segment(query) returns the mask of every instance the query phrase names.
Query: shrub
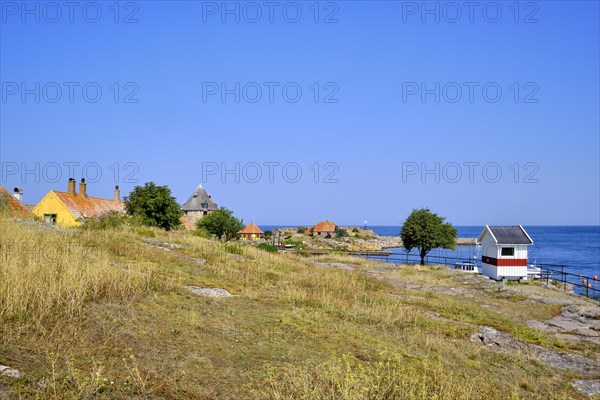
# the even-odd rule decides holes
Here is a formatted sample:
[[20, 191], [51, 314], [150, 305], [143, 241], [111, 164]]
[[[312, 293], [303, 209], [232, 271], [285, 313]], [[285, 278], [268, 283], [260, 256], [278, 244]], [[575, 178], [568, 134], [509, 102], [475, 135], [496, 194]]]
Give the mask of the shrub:
[[308, 227], [297, 227], [297, 233], [298, 233], [302, 234], [306, 232], [307, 228]]
[[347, 230], [342, 228], [337, 228], [335, 232], [336, 232], [337, 237], [347, 237], [349, 236]]
[[358, 233], [361, 231], [357, 228], [355, 226], [352, 230], [353, 233]]
[[199, 228], [193, 231], [192, 230], [192, 235], [207, 239], [209, 239], [211, 238], [211, 234], [204, 228]]
[[136, 186], [129, 196], [125, 198], [126, 213], [139, 219], [143, 225], [153, 226], [168, 230], [172, 229], [181, 224], [180, 218], [182, 214], [180, 207], [175, 198], [171, 196], [171, 190], [166, 186], [156, 186], [152, 181], [143, 186]]
[[275, 253], [278, 251], [276, 246], [266, 243], [261, 243], [256, 246], [256, 247], [267, 252], [274, 253]]
[[219, 238], [223, 237], [228, 240], [236, 236], [238, 231], [242, 230], [244, 226], [242, 221], [233, 216], [233, 211], [224, 208], [212, 212], [198, 221], [196, 225], [198, 228], [205, 229], [210, 234], [215, 235]]

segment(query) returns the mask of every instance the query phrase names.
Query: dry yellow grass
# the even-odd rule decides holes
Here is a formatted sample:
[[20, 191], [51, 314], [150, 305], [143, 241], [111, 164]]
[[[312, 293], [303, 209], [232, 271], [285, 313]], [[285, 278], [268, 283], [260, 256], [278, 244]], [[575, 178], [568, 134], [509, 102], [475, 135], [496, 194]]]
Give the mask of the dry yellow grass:
[[[2, 219], [0, 225], [1, 248], [0, 253], [2, 265], [0, 269], [0, 321], [12, 321], [16, 324], [40, 325], [52, 318], [70, 319], [82, 316], [86, 302], [104, 301], [111, 302], [119, 301], [130, 302], [152, 289], [164, 284], [152, 269], [145, 268], [133, 263], [122, 262], [114, 258], [103, 248], [86, 242], [86, 237], [71, 231], [55, 230], [33, 224], [24, 225], [9, 219]], [[94, 235], [104, 235], [100, 232]]]
[[[480, 350], [481, 346], [468, 340], [474, 329], [459, 323], [432, 318], [425, 312], [434, 311], [450, 318], [506, 328], [513, 322], [505, 315], [473, 305], [465, 308], [451, 296], [407, 292], [362, 272], [378, 266], [368, 261], [337, 255], [309, 258], [297, 255], [265, 253], [250, 246], [233, 247], [185, 233], [124, 227], [117, 230], [54, 229], [2, 219], [0, 223], [2, 258], [0, 282], [0, 363], [19, 369], [25, 377], [15, 381], [0, 380], [0, 392], [16, 398], [61, 398], [328, 399], [439, 399], [576, 398], [580, 396], [569, 386], [569, 376], [533, 361], [525, 354], [504, 355]], [[221, 299], [199, 297], [185, 291], [184, 285], [225, 288], [237, 296]], [[352, 262], [358, 269], [351, 271], [317, 267], [315, 262]], [[31, 249], [24, 254], [8, 250], [13, 244]]]

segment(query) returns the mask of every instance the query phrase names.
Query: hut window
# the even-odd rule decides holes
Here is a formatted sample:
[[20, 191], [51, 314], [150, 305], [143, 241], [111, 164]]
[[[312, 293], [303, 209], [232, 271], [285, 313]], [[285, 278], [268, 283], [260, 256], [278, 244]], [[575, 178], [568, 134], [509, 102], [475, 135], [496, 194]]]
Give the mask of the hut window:
[[504, 256], [514, 256], [514, 247], [502, 247], [501, 251], [501, 255]]
[[56, 224], [57, 215], [55, 214], [44, 214], [44, 222], [47, 223], [52, 224], [52, 225]]

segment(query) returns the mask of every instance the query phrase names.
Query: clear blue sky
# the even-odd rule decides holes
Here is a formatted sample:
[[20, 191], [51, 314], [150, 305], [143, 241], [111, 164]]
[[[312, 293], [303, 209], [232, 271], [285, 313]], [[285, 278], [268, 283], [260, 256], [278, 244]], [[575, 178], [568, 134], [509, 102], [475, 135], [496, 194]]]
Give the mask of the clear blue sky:
[[[600, 224], [599, 66], [599, 2], [521, 1], [517, 13], [512, 2], [479, 2], [475, 10], [453, 8], [445, 3], [426, 3], [440, 14], [423, 14], [422, 2], [366, 1], [320, 2], [318, 17], [313, 2], [274, 2], [272, 20], [265, 2], [227, 2], [229, 9], [239, 8], [239, 23], [235, 14], [223, 14], [223, 2], [165, 1], [120, 2], [118, 16], [113, 2], [84, 2], [71, 11], [59, 1], [60, 11], [40, 2], [12, 2], [2, 1], [0, 67], [2, 82], [0, 156], [3, 167], [2, 186], [23, 186], [27, 203], [36, 203], [50, 189], [65, 190], [69, 172], [65, 163], [78, 162], [73, 178], [80, 179], [82, 164], [101, 166], [103, 177], [87, 186], [89, 194], [109, 198], [115, 183], [115, 163], [120, 163], [118, 181], [125, 195], [135, 184], [124, 179], [129, 171], [141, 183], [150, 181], [169, 186], [180, 203], [202, 182], [218, 204], [233, 209], [238, 217], [262, 224], [309, 224], [325, 218], [343, 224], [398, 225], [412, 209], [427, 206], [457, 225], [510, 224], [541, 225]], [[215, 166], [233, 169], [240, 163], [239, 183], [234, 175], [209, 174]], [[231, 93], [221, 102], [220, 83], [232, 90], [239, 81], [239, 104]], [[421, 177], [421, 167], [434, 170], [439, 162], [439, 183], [434, 172]], [[273, 102], [269, 100], [268, 82], [275, 82]], [[267, 163], [277, 163], [271, 183]], [[302, 89], [302, 98], [293, 104], [296, 86]], [[472, 183], [467, 163], [476, 163]], [[55, 183], [56, 165], [61, 165], [61, 180]], [[94, 180], [95, 168], [87, 168], [88, 181]], [[262, 176], [256, 183], [256, 163], [261, 166]], [[430, 93], [421, 98], [421, 82]], [[303, 175], [293, 183], [298, 165]], [[94, 103], [96, 87], [103, 95]], [[257, 102], [256, 83], [263, 89]], [[503, 96], [494, 103], [498, 86]], [[23, 169], [35, 170], [39, 171], [22, 176]], [[319, 163], [320, 176], [315, 177], [315, 163]], [[497, 167], [503, 176], [495, 183]], [[297, 4], [303, 14], [296, 20]], [[315, 102], [315, 81], [320, 89]], [[70, 102], [68, 84], [74, 89]], [[288, 82], [287, 97], [281, 91]], [[288, 176], [281, 176], [286, 163]], [[87, 83], [87, 98], [81, 91]], [[457, 179], [457, 164], [463, 175]]]

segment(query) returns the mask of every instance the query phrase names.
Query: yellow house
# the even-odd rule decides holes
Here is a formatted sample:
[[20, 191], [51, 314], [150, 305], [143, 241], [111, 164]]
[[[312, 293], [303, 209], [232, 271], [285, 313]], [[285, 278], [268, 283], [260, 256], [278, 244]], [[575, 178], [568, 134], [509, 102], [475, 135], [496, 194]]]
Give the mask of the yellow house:
[[53, 190], [48, 193], [44, 197], [32, 210], [33, 214], [48, 223], [55, 224], [68, 227], [79, 226], [82, 219], [91, 218], [96, 218], [110, 211], [124, 212], [124, 203], [120, 201], [120, 191], [118, 186], [115, 186], [114, 199], [105, 199], [87, 196], [86, 180], [82, 179], [79, 185], [79, 193], [75, 192], [76, 181], [71, 177], [68, 182], [68, 188], [67, 192], [62, 192]]

